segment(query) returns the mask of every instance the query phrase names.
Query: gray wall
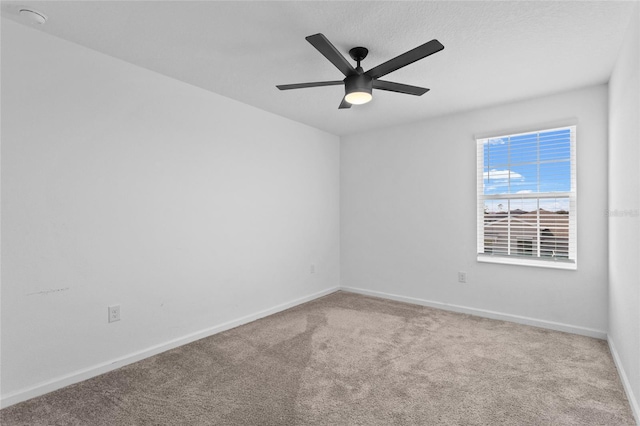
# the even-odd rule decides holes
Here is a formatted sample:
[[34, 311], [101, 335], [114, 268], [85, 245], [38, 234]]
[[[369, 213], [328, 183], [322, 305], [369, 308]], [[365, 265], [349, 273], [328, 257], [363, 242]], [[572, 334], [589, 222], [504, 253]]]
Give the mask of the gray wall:
[[640, 41], [640, 6], [636, 4], [636, 10], [610, 81], [609, 108], [609, 247], [609, 340], [618, 364], [619, 370], [635, 409], [636, 419], [640, 424], [640, 237]]
[[[607, 329], [607, 158], [607, 86], [602, 85], [541, 98], [433, 119], [365, 134], [343, 137], [341, 151], [341, 285], [373, 294], [401, 296], [401, 299], [580, 333], [605, 338]], [[569, 271], [517, 266], [476, 263], [476, 149], [474, 135], [501, 134], [577, 123], [578, 271]], [[457, 283], [457, 271], [466, 271], [468, 284]]]
[[[32, 395], [92, 374], [120, 359], [130, 360], [207, 333], [226, 323], [339, 287], [339, 138], [326, 133], [157, 74], [3, 19], [2, 32], [2, 395], [5, 402]], [[107, 324], [107, 305], [121, 304], [121, 322]], [[309, 273], [311, 264], [316, 265], [316, 274]]]

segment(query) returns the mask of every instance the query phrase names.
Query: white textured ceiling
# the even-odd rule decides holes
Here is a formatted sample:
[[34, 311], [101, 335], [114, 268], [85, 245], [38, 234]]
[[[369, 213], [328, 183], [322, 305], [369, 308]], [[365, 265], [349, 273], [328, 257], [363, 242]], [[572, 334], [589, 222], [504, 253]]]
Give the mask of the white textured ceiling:
[[[528, 2], [458, 1], [436, 2], [284, 2], [100, 1], [27, 1], [2, 3], [2, 16], [20, 22], [17, 12], [21, 7], [31, 7], [47, 15], [50, 20], [38, 29], [165, 75], [338, 135], [343, 135], [465, 110], [538, 96], [585, 86], [607, 82], [620, 47], [634, 2]], [[444, 50], [386, 76], [385, 80], [426, 87], [432, 90], [420, 97], [374, 90], [373, 102], [346, 110], [337, 110], [344, 92], [341, 86], [281, 91], [274, 86], [280, 84], [343, 79], [342, 74], [304, 39], [307, 35], [322, 32], [348, 59], [348, 50], [355, 46], [366, 46], [370, 52], [362, 66], [366, 70], [434, 38], [445, 46]]]

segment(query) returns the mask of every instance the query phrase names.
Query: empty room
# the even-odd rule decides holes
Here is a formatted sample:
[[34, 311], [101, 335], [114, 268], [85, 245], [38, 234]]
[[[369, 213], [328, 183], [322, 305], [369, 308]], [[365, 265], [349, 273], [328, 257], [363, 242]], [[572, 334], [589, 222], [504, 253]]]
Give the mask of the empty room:
[[379, 1], [26, 1], [1, 1], [1, 165], [0, 420], [4, 425], [640, 425], [640, 1]]

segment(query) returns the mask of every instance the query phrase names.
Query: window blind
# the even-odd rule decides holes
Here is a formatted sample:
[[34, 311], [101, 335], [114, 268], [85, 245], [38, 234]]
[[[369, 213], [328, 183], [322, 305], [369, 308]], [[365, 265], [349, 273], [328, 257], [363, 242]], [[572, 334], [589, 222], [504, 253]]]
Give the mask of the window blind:
[[570, 126], [533, 132], [477, 139], [477, 148], [478, 260], [489, 258], [511, 258], [508, 263], [514, 263], [512, 259], [551, 261], [575, 264], [577, 255], [576, 238], [577, 207], [576, 202], [576, 126]]

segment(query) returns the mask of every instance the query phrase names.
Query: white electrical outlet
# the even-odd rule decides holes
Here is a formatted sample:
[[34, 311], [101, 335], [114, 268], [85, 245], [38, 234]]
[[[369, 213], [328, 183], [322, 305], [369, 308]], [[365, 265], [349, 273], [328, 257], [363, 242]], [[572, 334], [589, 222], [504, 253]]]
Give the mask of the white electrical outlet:
[[315, 274], [316, 270], [316, 268], [315, 264], [311, 264], [313, 265], [310, 265], [310, 272], [311, 274]]
[[458, 282], [462, 283], [466, 283], [467, 277], [465, 272], [460, 271], [459, 273], [458, 271]]
[[108, 321], [109, 323], [117, 321], [120, 321], [120, 305], [113, 305], [108, 307]]

